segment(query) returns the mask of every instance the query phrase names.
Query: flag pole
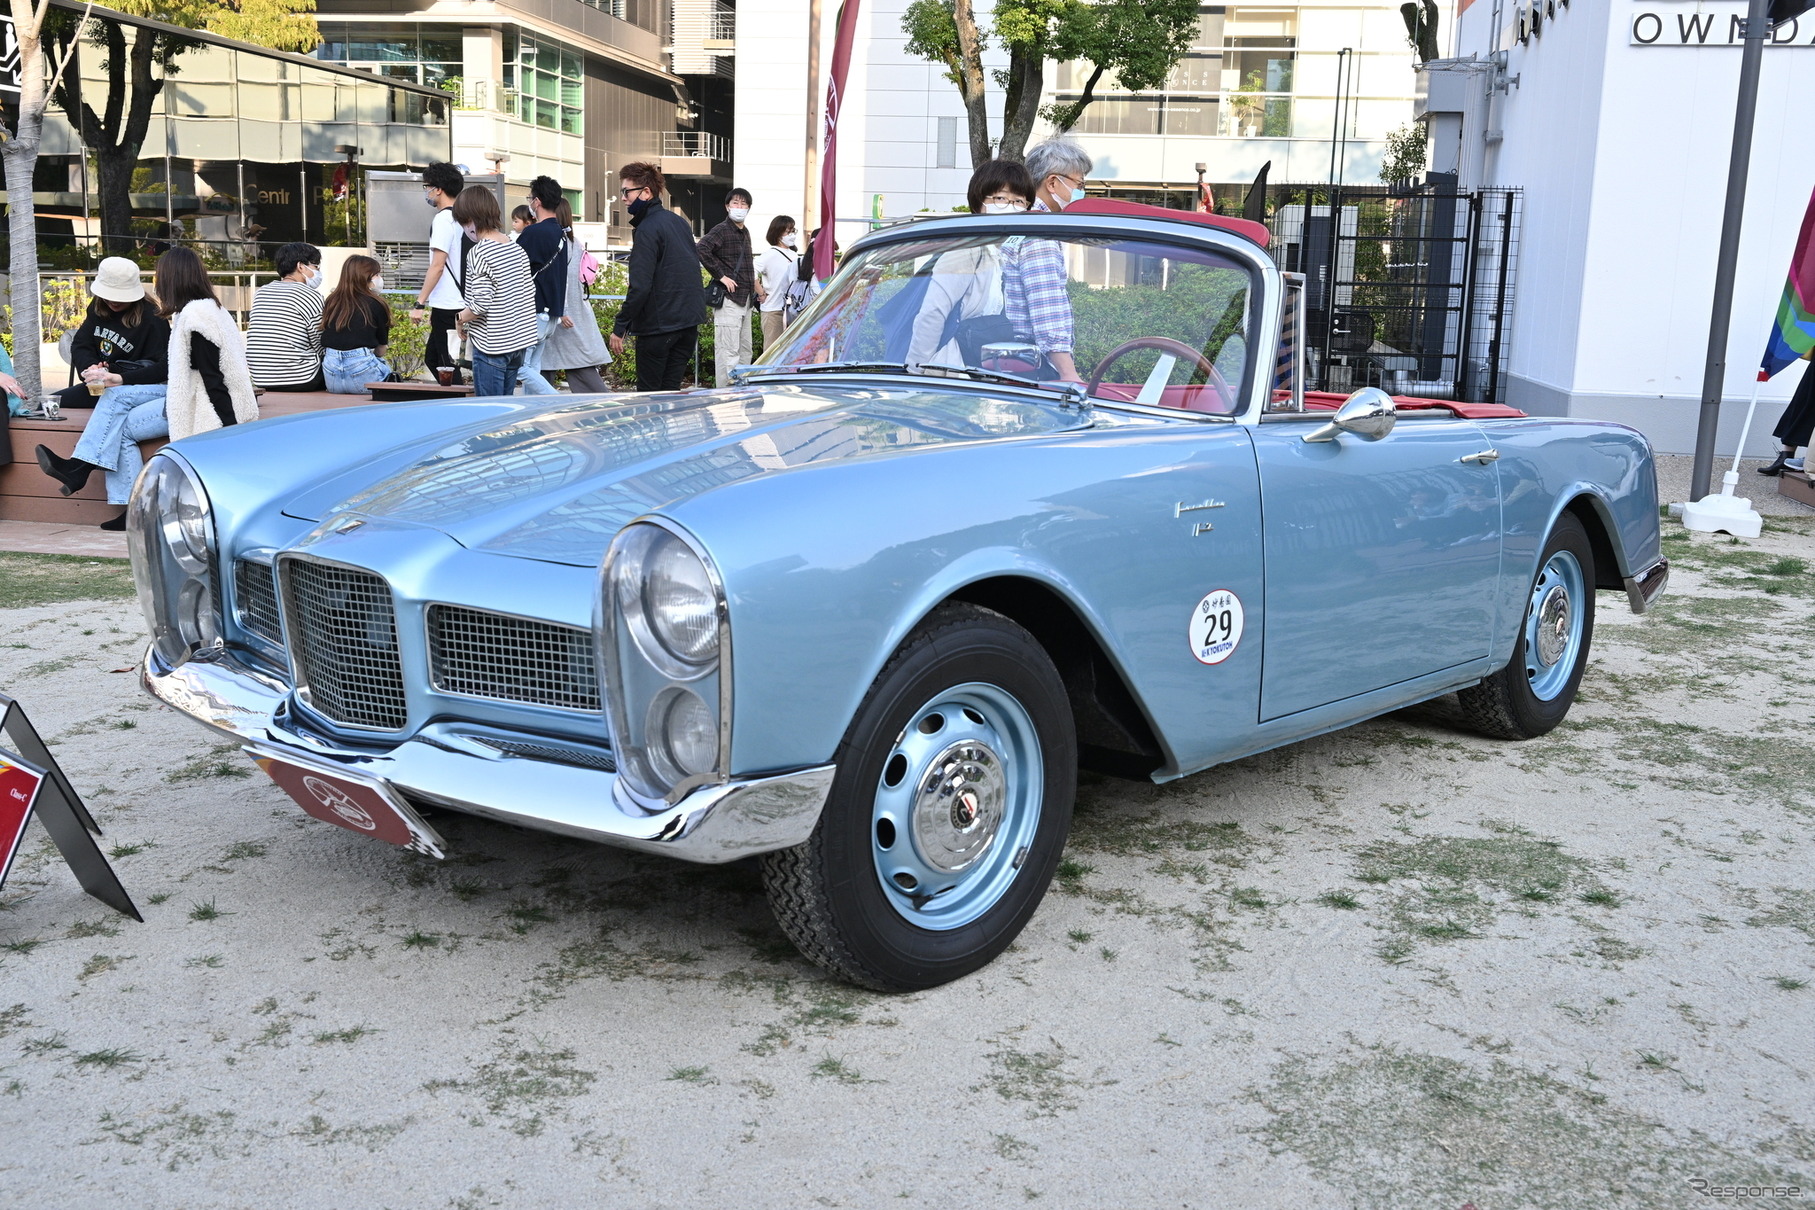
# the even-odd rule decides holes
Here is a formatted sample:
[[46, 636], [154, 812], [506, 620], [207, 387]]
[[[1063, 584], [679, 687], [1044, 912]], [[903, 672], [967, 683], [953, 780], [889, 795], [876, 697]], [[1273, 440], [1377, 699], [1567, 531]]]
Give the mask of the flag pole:
[[1750, 0], [1742, 36], [1743, 51], [1722, 231], [1717, 262], [1711, 323], [1689, 497], [1695, 501], [1707, 495], [1710, 489], [1723, 388], [1738, 255], [1764, 46], [1769, 34], [1769, 0]]
[[807, 104], [806, 115], [802, 218], [799, 226], [802, 255], [812, 231], [817, 224], [816, 192], [819, 187], [819, 141], [820, 128], [819, 69], [821, 33], [822, 0], [810, 0], [808, 15]]

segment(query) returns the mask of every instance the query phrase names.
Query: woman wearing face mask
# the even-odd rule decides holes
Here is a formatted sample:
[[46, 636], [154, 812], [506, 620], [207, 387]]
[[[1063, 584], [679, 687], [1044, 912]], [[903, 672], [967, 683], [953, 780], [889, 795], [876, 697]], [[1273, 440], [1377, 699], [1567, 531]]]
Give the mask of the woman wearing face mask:
[[526, 252], [501, 231], [501, 217], [496, 197], [486, 188], [464, 189], [454, 203], [453, 218], [474, 242], [466, 257], [462, 286], [465, 305], [458, 318], [471, 343], [474, 387], [478, 397], [513, 395], [526, 350], [538, 342], [535, 288]]
[[361, 255], [350, 257], [344, 265], [339, 283], [327, 297], [322, 310], [323, 372], [330, 393], [367, 395], [367, 384], [388, 380], [392, 367], [383, 359], [391, 325], [391, 309], [382, 297], [383, 282], [380, 263], [374, 258]]
[[596, 315], [586, 298], [586, 288], [582, 279], [582, 262], [584, 251], [573, 230], [574, 220], [570, 204], [564, 196], [557, 200], [554, 217], [567, 243], [564, 314], [551, 327], [541, 346], [540, 369], [544, 371], [565, 370], [567, 387], [571, 393], [605, 393], [610, 389], [599, 372], [599, 367], [611, 361]]
[[[101, 261], [90, 287], [93, 300], [83, 321], [73, 337], [70, 352], [71, 369], [79, 380], [92, 366], [115, 370], [125, 386], [165, 382], [169, 323], [159, 315], [155, 300], [148, 300], [137, 264], [123, 257], [108, 257]], [[96, 399], [84, 381], [80, 381], [58, 393], [62, 408], [92, 408]]]
[[322, 333], [321, 252], [311, 244], [296, 241], [279, 247], [275, 259], [278, 279], [257, 289], [246, 330], [246, 345], [253, 383], [271, 392], [319, 392], [325, 389], [322, 367]]
[[767, 230], [766, 239], [769, 246], [755, 264], [756, 277], [764, 296], [760, 308], [762, 334], [765, 349], [779, 337], [785, 326], [783, 310], [789, 284], [794, 280], [798, 257], [797, 252], [798, 235], [795, 220], [786, 215], [774, 217]]
[[[1004, 315], [1000, 241], [976, 247], [955, 249], [941, 254], [929, 268], [924, 295], [918, 304], [905, 363], [911, 368], [924, 364], [953, 366], [982, 365], [982, 344], [1013, 339], [1014, 333]], [[972, 214], [999, 216], [1026, 213], [1034, 199], [1034, 182], [1022, 164], [998, 158], [976, 168], [966, 193]]]

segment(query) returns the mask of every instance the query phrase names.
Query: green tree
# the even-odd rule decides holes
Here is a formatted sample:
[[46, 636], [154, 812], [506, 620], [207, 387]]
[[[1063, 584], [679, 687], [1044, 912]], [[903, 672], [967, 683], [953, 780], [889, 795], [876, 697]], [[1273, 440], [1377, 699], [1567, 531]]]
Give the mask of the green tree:
[[1423, 125], [1415, 122], [1403, 125], [1388, 133], [1379, 176], [1381, 180], [1388, 183], [1413, 180], [1425, 169], [1427, 160], [1426, 132]]
[[[1009, 55], [1009, 66], [993, 75], [1003, 92], [1000, 144], [994, 153], [1017, 161], [1023, 155], [1036, 119], [1044, 115], [1061, 132], [1071, 129], [1095, 98], [1095, 89], [1107, 74], [1120, 89], [1139, 90], [1159, 87], [1189, 47], [1197, 26], [1198, 0], [996, 0], [989, 32], [979, 27], [971, 0], [913, 0], [901, 19], [909, 52], [947, 67], [947, 77], [958, 89], [965, 105], [973, 166], [992, 157], [987, 104], [987, 82], [982, 57], [991, 37]], [[1077, 100], [1039, 110], [1046, 59], [1090, 64], [1091, 71]]]
[[[156, 102], [168, 78], [180, 72], [179, 56], [201, 44], [177, 34], [111, 22], [90, 22], [80, 33], [73, 16], [50, 31], [65, 54], [79, 35], [99, 56], [108, 82], [99, 108], [67, 77], [58, 84], [54, 99], [76, 128], [95, 165], [103, 253], [122, 253], [131, 250], [132, 177]], [[276, 49], [298, 52], [312, 50], [321, 40], [314, 18], [315, 0], [110, 0], [109, 8]]]

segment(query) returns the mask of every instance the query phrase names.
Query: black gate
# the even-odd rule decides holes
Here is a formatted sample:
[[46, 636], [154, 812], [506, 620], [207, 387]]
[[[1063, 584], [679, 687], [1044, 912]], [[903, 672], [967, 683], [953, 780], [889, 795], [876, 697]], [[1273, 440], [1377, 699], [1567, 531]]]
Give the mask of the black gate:
[[1309, 389], [1346, 393], [1363, 386], [1379, 386], [1394, 394], [1494, 403], [1502, 397], [1515, 282], [1520, 199], [1516, 188], [1459, 192], [1439, 184], [1414, 188], [1281, 184], [1267, 189], [1271, 252], [1283, 270], [1305, 274], [1307, 384]]

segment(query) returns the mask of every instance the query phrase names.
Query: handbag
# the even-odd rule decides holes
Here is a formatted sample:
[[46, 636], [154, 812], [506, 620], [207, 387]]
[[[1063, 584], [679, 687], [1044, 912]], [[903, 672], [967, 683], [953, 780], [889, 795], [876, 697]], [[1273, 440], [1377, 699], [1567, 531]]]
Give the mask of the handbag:
[[582, 249], [579, 271], [581, 281], [584, 286], [591, 287], [597, 279], [603, 267], [602, 262], [591, 253], [590, 249]]
[[708, 307], [716, 309], [722, 307], [726, 299], [727, 292], [725, 287], [721, 281], [714, 280], [704, 287], [705, 302]]

